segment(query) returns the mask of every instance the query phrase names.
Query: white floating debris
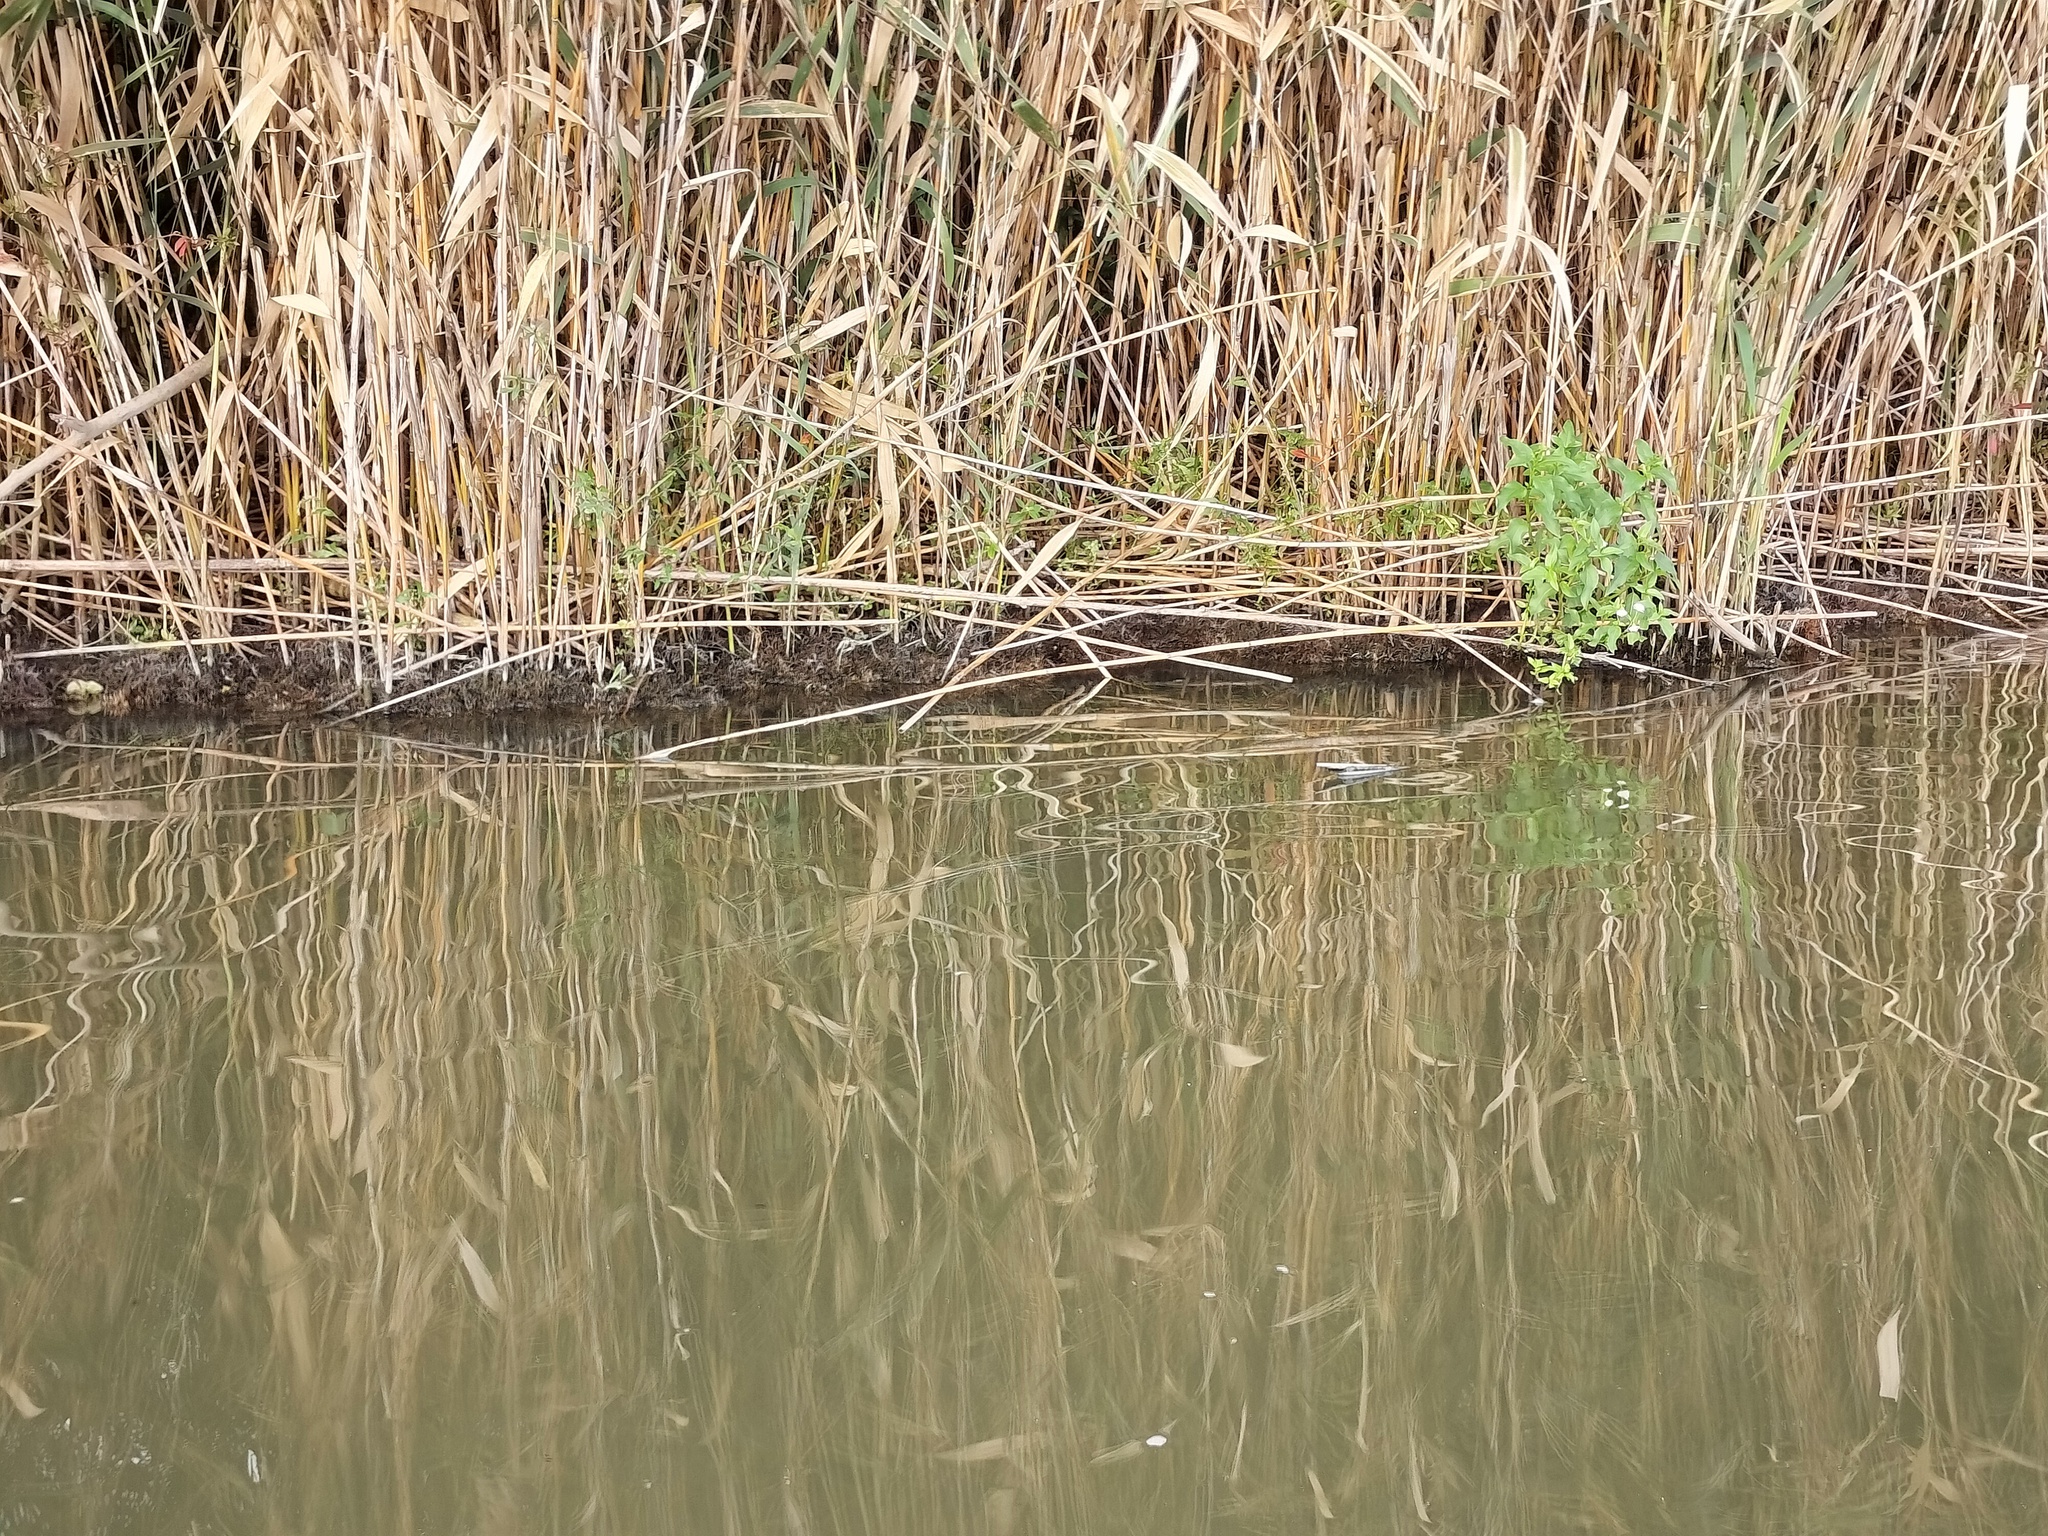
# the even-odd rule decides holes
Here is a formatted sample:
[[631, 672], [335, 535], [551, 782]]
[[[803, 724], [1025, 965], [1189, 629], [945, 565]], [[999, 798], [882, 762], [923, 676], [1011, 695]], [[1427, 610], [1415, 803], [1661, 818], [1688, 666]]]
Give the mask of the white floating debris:
[[1334, 773], [1345, 780], [1367, 780], [1388, 776], [1399, 772], [1399, 765], [1363, 762], [1320, 762], [1316, 765], [1323, 770]]
[[1215, 1299], [1218, 1293], [1212, 1290], [1208, 1291], [1204, 1291], [1202, 1294], [1205, 1299]]
[[1167, 1436], [1163, 1434], [1154, 1434], [1146, 1438], [1145, 1443], [1149, 1448], [1163, 1448], [1168, 1442]]
[[1902, 1370], [1902, 1353], [1900, 1339], [1901, 1311], [1895, 1311], [1880, 1329], [1877, 1340], [1880, 1398], [1895, 1401], [1900, 1397]]
[[1284, 1275], [1290, 1274], [1291, 1272], [1288, 1266], [1284, 1264], [1279, 1264], [1275, 1266], [1275, 1272]]

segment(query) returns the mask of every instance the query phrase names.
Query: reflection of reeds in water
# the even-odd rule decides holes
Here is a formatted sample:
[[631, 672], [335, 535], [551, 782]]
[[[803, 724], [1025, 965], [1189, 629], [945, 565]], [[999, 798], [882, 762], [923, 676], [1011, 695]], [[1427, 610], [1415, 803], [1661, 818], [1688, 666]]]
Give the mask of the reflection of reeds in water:
[[[1456, 1530], [1832, 1528], [1923, 1504], [1979, 1529], [2020, 1528], [2041, 1499], [2048, 1401], [2025, 1352], [2044, 1249], [2041, 1168], [2043, 677], [2028, 664], [1984, 655], [1868, 666], [1554, 718], [1492, 717], [1467, 692], [1352, 690], [1295, 710], [1239, 692], [1123, 701], [1128, 720], [941, 721], [899, 750], [869, 732], [815, 737], [803, 783], [772, 767], [660, 775], [343, 736], [104, 750], [9, 742], [0, 1015], [52, 1028], [0, 1053], [0, 1263], [0, 1468], [19, 1520], [177, 1530], [249, 1506], [277, 1529], [1087, 1530], [1420, 1525]], [[1402, 780], [1335, 789], [1307, 767], [1339, 738], [1408, 765]], [[1902, 1312], [1903, 1400], [1880, 1401], [1876, 1338]]]

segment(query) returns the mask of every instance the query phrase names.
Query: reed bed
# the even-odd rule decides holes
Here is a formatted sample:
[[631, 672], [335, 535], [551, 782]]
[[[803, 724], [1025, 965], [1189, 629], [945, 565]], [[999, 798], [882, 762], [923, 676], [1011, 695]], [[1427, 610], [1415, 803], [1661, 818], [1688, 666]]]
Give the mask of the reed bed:
[[[2042, 1501], [2048, 1398], [2026, 1352], [2043, 1261], [2043, 676], [2038, 655], [1984, 648], [1694, 692], [1659, 704], [1596, 684], [1573, 716], [1505, 714], [1473, 691], [1345, 689], [1297, 707], [1247, 689], [1118, 696], [1061, 713], [936, 718], [919, 746], [847, 729], [671, 773], [619, 771], [633, 736], [557, 742], [564, 758], [332, 733], [103, 749], [10, 736], [0, 777], [11, 880], [0, 954], [8, 1017], [50, 1026], [0, 1058], [0, 1266], [0, 1457], [12, 1520], [109, 1528], [143, 1510], [159, 1528], [247, 1517], [289, 1529], [1263, 1530], [1337, 1521], [1411, 1529], [1865, 1528], [1918, 1514], [1961, 1530], [2029, 1530]], [[1401, 782], [1332, 792], [1310, 764], [1350, 750], [1406, 764]], [[1901, 1399], [1882, 1400], [1877, 1338], [1901, 1318]]]
[[180, 10], [112, 0], [92, 7], [10, 6], [0, 121], [0, 521], [0, 604], [16, 649], [332, 641], [385, 690], [422, 659], [650, 667], [665, 646], [767, 626], [929, 621], [1052, 634], [1123, 608], [1497, 635], [1514, 593], [1481, 550], [1506, 437], [1545, 437], [1567, 422], [1616, 452], [1642, 437], [1678, 470], [1668, 530], [1683, 621], [1722, 644], [1783, 644], [1769, 611], [1839, 608], [1842, 582], [1875, 583], [1911, 613], [1988, 594], [2018, 623], [2041, 614], [2038, 397], [2048, 289], [2039, 254], [2047, 22], [2029, 3], [1478, 5], [883, 4], [201, 0]]

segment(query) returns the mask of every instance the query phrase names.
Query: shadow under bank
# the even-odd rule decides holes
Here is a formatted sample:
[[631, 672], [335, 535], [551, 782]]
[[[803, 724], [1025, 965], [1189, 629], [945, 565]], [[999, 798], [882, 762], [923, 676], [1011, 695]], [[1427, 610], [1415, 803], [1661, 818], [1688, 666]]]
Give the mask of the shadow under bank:
[[[1191, 678], [1230, 679], [1251, 668], [1295, 680], [1447, 673], [1531, 687], [1525, 668], [1505, 638], [1440, 631], [1317, 634], [1303, 621], [1145, 615], [1088, 628], [1084, 645], [1058, 635], [1018, 644], [1004, 627], [961, 628], [908, 619], [893, 632], [832, 626], [776, 630], [734, 628], [711, 639], [658, 646], [647, 668], [607, 668], [576, 660], [481, 662], [469, 657], [413, 664], [384, 689], [368, 656], [346, 644], [252, 634], [205, 647], [51, 649], [38, 638], [0, 628], [0, 722], [31, 723], [94, 715], [139, 719], [278, 722], [336, 720], [367, 712], [389, 719], [549, 717], [592, 719], [648, 718], [726, 707], [813, 713], [937, 690], [953, 678], [976, 696], [1086, 686], [1106, 675], [1141, 682]], [[1937, 611], [1843, 618], [1823, 626], [1809, 616], [1776, 628], [1774, 643], [1749, 652], [1702, 625], [1670, 642], [1586, 662], [1583, 673], [1724, 677], [1821, 660], [1848, 643], [1910, 631], [1962, 634], [1988, 627], [2011, 633], [2011, 619], [1985, 603], [1950, 603]], [[1175, 658], [1192, 651], [1227, 670]], [[1899, 594], [1923, 603], [1924, 591]]]

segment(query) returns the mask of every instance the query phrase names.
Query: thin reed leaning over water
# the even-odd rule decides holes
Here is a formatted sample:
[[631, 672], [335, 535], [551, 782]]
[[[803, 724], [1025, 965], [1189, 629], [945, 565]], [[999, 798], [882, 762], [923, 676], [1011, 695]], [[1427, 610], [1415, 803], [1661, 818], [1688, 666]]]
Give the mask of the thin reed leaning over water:
[[987, 635], [1092, 633], [1121, 613], [1282, 618], [1500, 642], [1515, 589], [1489, 552], [1509, 439], [1550, 440], [1569, 424], [1615, 455], [1644, 438], [1679, 474], [1664, 510], [1674, 601], [1691, 632], [1734, 645], [1829, 645], [1828, 609], [1918, 614], [1968, 596], [2039, 615], [2037, 375], [2048, 296], [2040, 264], [2043, 13], [2016, 0], [1857, 6], [1380, 7], [898, 6], [377, 5], [271, 0], [165, 9], [118, 1], [0, 11], [0, 51], [21, 87], [0, 97], [0, 616], [18, 649], [217, 647], [236, 637], [353, 653], [375, 691], [398, 692], [426, 665], [499, 669], [519, 659], [635, 671], [675, 642], [829, 624], [860, 635], [911, 617]]
[[[1467, 690], [1342, 690], [1303, 710], [1252, 689], [1129, 695], [1072, 714], [936, 720], [914, 754], [874, 732], [815, 732], [781, 769], [623, 773], [596, 737], [561, 762], [338, 733], [107, 750], [9, 737], [0, 782], [9, 880], [0, 961], [8, 1015], [53, 1027], [0, 1052], [3, 1206], [0, 1461], [27, 1517], [107, 1525], [140, 1506], [174, 1529], [244, 1501], [308, 1532], [590, 1524], [599, 1529], [1262, 1529], [1331, 1515], [1503, 1532], [1544, 1524], [1830, 1529], [1932, 1502], [1972, 1530], [2022, 1530], [2040, 1504], [2048, 1403], [2023, 1349], [2045, 1248], [2040, 1114], [2045, 682], [2035, 662], [1878, 659], [1659, 704], [1614, 691], [1575, 715], [1503, 715]], [[1339, 719], [1403, 771], [1353, 786], [1312, 767]], [[1900, 1317], [1901, 1401], [1879, 1398], [1879, 1330]], [[1231, 717], [1251, 745], [1294, 732], [1295, 754], [1227, 753]]]

